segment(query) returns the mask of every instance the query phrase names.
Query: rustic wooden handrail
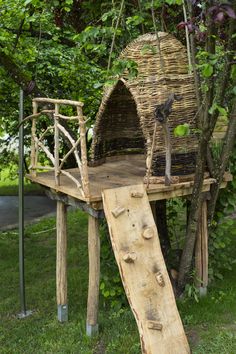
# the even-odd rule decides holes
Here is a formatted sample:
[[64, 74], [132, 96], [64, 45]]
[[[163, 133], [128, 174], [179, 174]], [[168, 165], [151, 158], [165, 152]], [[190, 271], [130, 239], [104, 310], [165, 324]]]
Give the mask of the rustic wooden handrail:
[[[87, 160], [86, 133], [86, 122], [82, 112], [83, 103], [75, 101], [59, 99], [43, 98], [33, 98], [33, 114], [25, 118], [25, 120], [30, 119], [32, 120], [31, 138], [31, 159], [30, 172], [32, 177], [36, 177], [37, 170], [42, 170], [42, 169], [54, 171], [55, 181], [55, 186], [60, 185], [60, 175], [63, 174], [73, 181], [79, 189], [83, 196], [88, 198], [90, 194], [89, 187], [89, 182]], [[73, 152], [80, 173], [81, 181], [78, 180], [67, 171], [61, 170], [66, 160]], [[65, 128], [59, 122], [60, 119], [69, 120], [77, 120], [79, 125], [79, 130], [80, 136], [76, 141]], [[49, 126], [39, 137], [36, 135], [37, 129], [37, 123], [41, 115], [46, 114], [51, 112], [54, 124]], [[71, 144], [71, 148], [61, 160], [59, 154], [60, 145], [60, 141], [59, 137], [62, 133]], [[43, 144], [43, 139], [50, 129], [52, 129], [54, 134], [54, 153], [51, 153], [47, 147]], [[67, 116], [60, 114], [60, 105], [68, 105], [75, 106], [77, 111], [77, 116]], [[52, 164], [54, 166], [39, 166], [38, 161], [38, 155], [39, 149], [44, 152]], [[39, 104], [53, 104], [55, 109], [50, 111], [43, 109], [39, 111]], [[77, 148], [80, 144], [81, 158], [79, 155]]]
[[31, 101], [38, 103], [49, 103], [63, 105], [70, 105], [74, 106], [83, 107], [84, 104], [82, 102], [70, 100], [62, 99], [55, 99], [47, 98], [37, 97], [39, 98], [35, 98]]

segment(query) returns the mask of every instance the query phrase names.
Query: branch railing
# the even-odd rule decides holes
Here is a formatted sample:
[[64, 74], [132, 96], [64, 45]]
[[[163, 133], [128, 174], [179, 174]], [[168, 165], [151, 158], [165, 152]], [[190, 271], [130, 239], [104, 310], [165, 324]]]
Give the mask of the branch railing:
[[[37, 170], [45, 170], [54, 171], [55, 185], [60, 186], [60, 176], [64, 175], [74, 182], [76, 186], [80, 191], [83, 197], [88, 198], [90, 194], [89, 185], [86, 139], [86, 122], [84, 118], [82, 109], [83, 103], [75, 101], [58, 99], [42, 98], [33, 98], [33, 114], [25, 119], [32, 119], [31, 138], [31, 161], [29, 169], [31, 177], [36, 177], [37, 173]], [[63, 170], [63, 167], [66, 161], [71, 154], [74, 154], [75, 160], [79, 169], [80, 179], [75, 178], [69, 171]], [[38, 138], [37, 133], [37, 122], [41, 116], [47, 114], [53, 116], [53, 124], [48, 126], [42, 134]], [[60, 125], [60, 120], [65, 120], [70, 121], [74, 120], [78, 122], [79, 128], [79, 137], [76, 141], [61, 123]], [[69, 151], [60, 159], [60, 136], [64, 136], [70, 143], [71, 147]], [[73, 106], [76, 108], [77, 116], [67, 116], [60, 114], [60, 107], [67, 105]], [[44, 143], [44, 138], [49, 131], [52, 131], [54, 135], [54, 149], [53, 154]], [[43, 166], [38, 163], [38, 155], [40, 150], [44, 152], [51, 164], [51, 166]], [[54, 109], [45, 109], [39, 110], [39, 105], [50, 105], [54, 105]], [[80, 145], [80, 155], [77, 149]]]

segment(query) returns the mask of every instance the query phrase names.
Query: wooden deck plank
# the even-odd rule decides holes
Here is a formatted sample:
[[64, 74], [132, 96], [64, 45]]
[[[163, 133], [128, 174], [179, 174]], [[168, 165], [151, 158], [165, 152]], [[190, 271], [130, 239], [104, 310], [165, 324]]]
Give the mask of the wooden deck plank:
[[[145, 166], [145, 159], [141, 154], [139, 160], [137, 157], [129, 159], [119, 160], [109, 161], [99, 166], [88, 168], [89, 175], [90, 189], [91, 196], [88, 198], [83, 197], [75, 184], [67, 177], [61, 174], [60, 181], [60, 186], [55, 186], [54, 171], [43, 172], [39, 172], [35, 178], [27, 174], [27, 176], [31, 181], [42, 185], [80, 200], [88, 202], [102, 202], [102, 191], [106, 189], [118, 188], [124, 186], [128, 186], [143, 183], [143, 179], [146, 171]], [[147, 191], [150, 202], [151, 201], [183, 196], [188, 195], [192, 193], [193, 180], [185, 182], [182, 182], [168, 186], [161, 184], [150, 184], [150, 185]], [[215, 181], [210, 178], [204, 179], [203, 192], [209, 191], [210, 185]], [[79, 179], [79, 172], [78, 168], [68, 170], [75, 178]], [[225, 188], [226, 182], [223, 182], [221, 187]], [[226, 181], [230, 180], [228, 174]]]

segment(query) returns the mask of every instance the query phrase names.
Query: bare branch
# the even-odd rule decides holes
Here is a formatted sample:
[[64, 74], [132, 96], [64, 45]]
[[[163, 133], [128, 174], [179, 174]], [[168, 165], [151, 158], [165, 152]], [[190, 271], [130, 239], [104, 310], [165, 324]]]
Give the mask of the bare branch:
[[120, 9], [116, 23], [112, 40], [109, 56], [107, 70], [107, 72], [109, 72], [111, 65], [111, 60], [114, 47], [115, 41], [115, 39], [117, 31], [119, 24], [123, 9], [125, 1], [123, 0], [122, 0], [121, 4]]
[[219, 168], [216, 175], [215, 176], [216, 180], [215, 184], [211, 186], [211, 200], [209, 201], [208, 210], [208, 218], [209, 222], [211, 222], [213, 218], [217, 199], [220, 187], [221, 182], [222, 182], [226, 167], [227, 167], [229, 160], [230, 154], [232, 150], [235, 143], [236, 131], [236, 102], [234, 102], [234, 106], [233, 106], [231, 115], [229, 121], [227, 132], [225, 138], [223, 147], [221, 155]]

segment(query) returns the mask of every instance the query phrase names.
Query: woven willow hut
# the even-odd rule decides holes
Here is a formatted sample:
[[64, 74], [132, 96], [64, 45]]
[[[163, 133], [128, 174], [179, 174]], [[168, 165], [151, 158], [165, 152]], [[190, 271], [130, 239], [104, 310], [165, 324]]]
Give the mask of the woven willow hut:
[[[158, 40], [154, 34], [146, 34], [141, 36], [128, 45], [121, 54], [121, 58], [133, 60], [138, 64], [138, 76], [134, 79], [128, 79], [127, 75], [119, 79], [115, 85], [106, 89], [98, 112], [94, 130], [94, 137], [92, 145], [91, 165], [100, 165], [114, 156], [119, 156], [137, 154], [143, 154], [147, 156], [150, 152], [152, 144], [152, 137], [155, 123], [154, 112], [156, 105], [163, 103], [171, 93], [182, 96], [182, 101], [174, 102], [169, 120], [172, 150], [171, 157], [172, 164], [171, 175], [187, 175], [194, 172], [197, 140], [192, 129], [190, 135], [183, 137], [174, 137], [174, 129], [177, 125], [188, 123], [191, 128], [195, 127], [196, 104], [193, 77], [188, 71], [188, 62], [186, 48], [175, 38], [170, 34], [159, 32], [158, 36], [161, 50], [161, 56], [158, 49]], [[153, 176], [163, 176], [165, 172], [165, 146], [162, 127], [160, 123], [157, 128], [151, 172]]]

